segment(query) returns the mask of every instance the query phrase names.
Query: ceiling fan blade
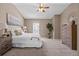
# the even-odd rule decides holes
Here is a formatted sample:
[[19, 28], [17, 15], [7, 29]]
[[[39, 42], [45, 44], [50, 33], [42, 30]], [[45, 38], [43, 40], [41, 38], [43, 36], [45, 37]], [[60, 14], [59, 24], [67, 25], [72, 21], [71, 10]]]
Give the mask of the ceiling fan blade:
[[46, 8], [50, 8], [48, 7], [43, 7]]

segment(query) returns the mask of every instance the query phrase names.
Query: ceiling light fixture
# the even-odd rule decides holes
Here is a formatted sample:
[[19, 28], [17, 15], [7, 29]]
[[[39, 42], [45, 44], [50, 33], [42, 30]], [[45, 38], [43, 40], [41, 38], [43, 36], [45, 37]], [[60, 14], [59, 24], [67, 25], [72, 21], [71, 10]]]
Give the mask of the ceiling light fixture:
[[39, 6], [38, 11], [43, 12], [47, 11], [45, 10], [49, 8], [50, 7], [46, 6], [42, 3], [40, 3]]

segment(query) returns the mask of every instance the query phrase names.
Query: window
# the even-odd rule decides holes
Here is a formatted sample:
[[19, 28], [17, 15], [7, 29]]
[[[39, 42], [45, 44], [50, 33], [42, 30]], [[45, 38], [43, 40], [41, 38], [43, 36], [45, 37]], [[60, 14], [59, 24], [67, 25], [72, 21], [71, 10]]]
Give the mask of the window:
[[39, 33], [39, 23], [33, 23], [33, 33]]

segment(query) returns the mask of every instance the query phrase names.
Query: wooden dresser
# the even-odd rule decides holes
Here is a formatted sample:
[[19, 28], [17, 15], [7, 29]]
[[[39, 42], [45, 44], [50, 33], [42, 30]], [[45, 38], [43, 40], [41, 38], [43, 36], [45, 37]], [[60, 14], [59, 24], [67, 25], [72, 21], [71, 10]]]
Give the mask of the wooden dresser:
[[12, 48], [12, 37], [11, 32], [8, 32], [7, 35], [2, 35], [0, 38], [0, 55], [2, 55], [10, 49]]

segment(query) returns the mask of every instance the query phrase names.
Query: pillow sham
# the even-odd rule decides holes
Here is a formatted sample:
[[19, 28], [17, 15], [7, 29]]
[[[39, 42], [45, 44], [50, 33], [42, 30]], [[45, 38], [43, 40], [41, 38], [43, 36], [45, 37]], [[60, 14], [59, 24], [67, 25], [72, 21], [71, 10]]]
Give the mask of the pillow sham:
[[20, 30], [16, 30], [14, 31], [15, 35], [22, 35], [22, 32]]

